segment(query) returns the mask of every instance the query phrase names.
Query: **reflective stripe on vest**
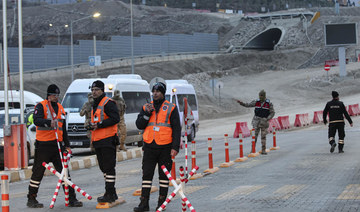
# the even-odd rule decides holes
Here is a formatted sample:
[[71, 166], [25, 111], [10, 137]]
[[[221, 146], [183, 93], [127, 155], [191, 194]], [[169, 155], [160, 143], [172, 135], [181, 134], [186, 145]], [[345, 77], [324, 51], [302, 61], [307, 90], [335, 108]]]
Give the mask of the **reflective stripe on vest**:
[[[91, 113], [91, 122], [92, 124], [96, 124], [101, 122], [109, 118], [109, 116], [105, 113], [104, 109], [105, 105], [109, 102], [110, 98], [108, 97], [104, 97], [100, 102], [96, 109], [95, 113], [94, 113], [92, 108]], [[94, 131], [91, 131], [92, 134], [91, 137], [92, 142], [94, 142], [110, 137], [115, 136], [117, 133], [117, 124], [104, 128], [98, 128]]]
[[[147, 126], [143, 134], [143, 138], [144, 142], [149, 143], [151, 143], [154, 139], [157, 145], [163, 145], [170, 144], [172, 141], [172, 130], [170, 122], [170, 118], [173, 111], [175, 107], [175, 104], [171, 103], [166, 100], [165, 100], [163, 104], [161, 106], [158, 112], [153, 111], [149, 119], [149, 121]], [[145, 110], [145, 104], [142, 109]]]
[[[41, 141], [51, 141], [56, 140], [55, 129], [51, 127], [41, 127], [37, 126], [36, 129], [36, 140]], [[61, 104], [57, 103], [58, 105], [58, 112], [56, 116], [56, 118], [58, 122], [57, 129], [58, 139], [59, 141], [63, 141], [63, 126], [65, 118], [65, 111], [62, 106]], [[52, 104], [47, 100], [43, 101], [39, 103], [42, 104], [44, 112], [44, 116], [43, 118], [47, 120], [52, 120], [51, 112], [48, 104]]]

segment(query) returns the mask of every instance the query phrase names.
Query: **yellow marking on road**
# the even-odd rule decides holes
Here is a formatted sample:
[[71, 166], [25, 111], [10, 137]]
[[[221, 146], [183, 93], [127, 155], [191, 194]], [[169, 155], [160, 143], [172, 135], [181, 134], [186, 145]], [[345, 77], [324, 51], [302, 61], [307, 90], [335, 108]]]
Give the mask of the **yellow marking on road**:
[[300, 193], [298, 192], [306, 187], [306, 185], [286, 185], [284, 186], [283, 186], [274, 192], [275, 197], [273, 198], [277, 199], [281, 199], [286, 200], [293, 196], [294, 195], [298, 193]]
[[247, 195], [251, 193], [256, 191], [265, 187], [265, 185], [255, 185], [251, 186], [240, 186], [228, 192], [226, 192], [214, 198], [216, 200], [222, 200], [232, 198], [233, 196], [242, 195], [242, 196]]
[[345, 189], [337, 198], [339, 200], [351, 200], [360, 199], [360, 184], [349, 184]]
[[140, 173], [142, 171], [139, 169], [136, 169], [128, 171], [128, 173]]
[[248, 162], [242, 163], [236, 163], [235, 168], [252, 168], [260, 164], [262, 164], [268, 161], [269, 160], [249, 160]]

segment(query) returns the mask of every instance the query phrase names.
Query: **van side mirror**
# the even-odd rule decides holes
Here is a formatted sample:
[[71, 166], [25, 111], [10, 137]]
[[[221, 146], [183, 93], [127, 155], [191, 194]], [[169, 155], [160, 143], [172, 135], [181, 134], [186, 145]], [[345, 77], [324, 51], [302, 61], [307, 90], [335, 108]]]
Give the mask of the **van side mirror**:
[[29, 129], [33, 132], [37, 131], [36, 130], [36, 126], [33, 126]]

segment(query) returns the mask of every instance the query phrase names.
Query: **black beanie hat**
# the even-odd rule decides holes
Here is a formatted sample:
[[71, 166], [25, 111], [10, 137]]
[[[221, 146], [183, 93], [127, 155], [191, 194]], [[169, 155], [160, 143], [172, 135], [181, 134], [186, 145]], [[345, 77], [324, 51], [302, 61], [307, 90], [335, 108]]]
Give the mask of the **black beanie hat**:
[[103, 82], [99, 80], [97, 80], [93, 82], [91, 88], [96, 87], [100, 88], [104, 93], [104, 87], [105, 87]]
[[339, 95], [340, 94], [336, 91], [332, 91], [332, 96], [333, 98], [337, 98]]
[[47, 95], [56, 94], [60, 94], [60, 90], [59, 90], [58, 86], [54, 85], [56, 84], [52, 84], [48, 86], [47, 91]]
[[161, 82], [158, 82], [154, 84], [152, 89], [152, 93], [155, 89], [156, 90], [160, 91], [165, 97], [166, 90], [166, 86], [165, 84]]

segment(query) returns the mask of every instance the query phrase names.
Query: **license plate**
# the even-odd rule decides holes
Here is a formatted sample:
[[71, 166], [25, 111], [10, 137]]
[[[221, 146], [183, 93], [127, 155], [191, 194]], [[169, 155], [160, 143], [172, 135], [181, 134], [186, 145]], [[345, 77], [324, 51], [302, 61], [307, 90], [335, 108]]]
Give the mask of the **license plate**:
[[70, 145], [73, 146], [81, 146], [84, 144], [81, 142], [70, 142]]

